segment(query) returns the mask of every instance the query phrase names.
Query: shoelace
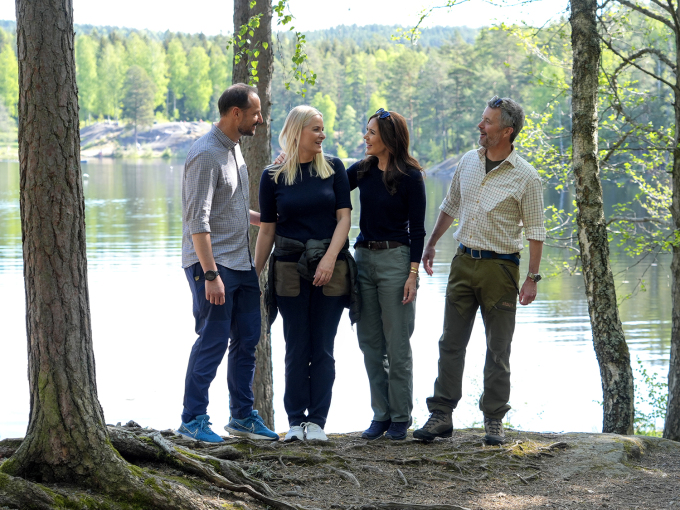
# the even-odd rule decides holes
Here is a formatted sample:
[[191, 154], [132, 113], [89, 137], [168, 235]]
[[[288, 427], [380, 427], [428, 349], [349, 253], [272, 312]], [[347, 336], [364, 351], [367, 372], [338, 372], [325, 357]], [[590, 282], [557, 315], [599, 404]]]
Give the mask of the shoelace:
[[209, 427], [213, 424], [207, 420], [209, 419], [205, 418], [199, 422], [199, 430], [204, 431], [205, 433], [206, 429], [210, 430]]
[[502, 428], [502, 423], [498, 420], [488, 420], [487, 423], [490, 435], [500, 435]]
[[434, 427], [435, 426], [439, 423], [445, 421], [445, 414], [442, 412], [434, 411], [429, 418], [427, 423], [426, 423], [425, 427], [430, 426]]

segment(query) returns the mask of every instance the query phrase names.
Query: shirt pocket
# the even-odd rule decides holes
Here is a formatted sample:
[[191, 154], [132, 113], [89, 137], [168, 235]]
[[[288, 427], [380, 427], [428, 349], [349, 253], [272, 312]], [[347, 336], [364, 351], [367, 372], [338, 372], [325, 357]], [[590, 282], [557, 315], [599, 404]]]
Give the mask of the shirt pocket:
[[332, 277], [328, 283], [323, 286], [323, 295], [331, 297], [344, 296], [349, 295], [350, 287], [348, 265], [344, 259], [340, 261], [336, 261]]
[[277, 296], [284, 297], [297, 297], [300, 293], [300, 276], [297, 270], [297, 262], [287, 262], [275, 261], [275, 291]]

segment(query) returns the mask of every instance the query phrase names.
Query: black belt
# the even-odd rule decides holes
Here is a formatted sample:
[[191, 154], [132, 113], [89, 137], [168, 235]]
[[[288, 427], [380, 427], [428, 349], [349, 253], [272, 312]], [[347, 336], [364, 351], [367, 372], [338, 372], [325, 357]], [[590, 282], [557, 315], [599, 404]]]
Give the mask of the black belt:
[[461, 243], [458, 247], [465, 253], [470, 254], [473, 259], [487, 259], [492, 258], [497, 259], [508, 260], [513, 262], [519, 266], [520, 264], [520, 256], [519, 252], [514, 253], [510, 254], [499, 254], [495, 252], [491, 251], [472, 249], [465, 246]]
[[395, 241], [362, 241], [355, 244], [355, 248], [357, 247], [366, 248], [370, 250], [380, 250], [396, 248], [402, 246], [406, 244]]

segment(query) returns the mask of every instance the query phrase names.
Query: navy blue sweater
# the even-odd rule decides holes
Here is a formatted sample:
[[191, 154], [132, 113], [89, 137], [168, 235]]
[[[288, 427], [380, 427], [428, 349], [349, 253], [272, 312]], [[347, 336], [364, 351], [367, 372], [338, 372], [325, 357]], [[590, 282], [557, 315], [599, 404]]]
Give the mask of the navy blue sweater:
[[358, 173], [361, 160], [351, 166], [347, 171], [350, 187], [353, 191], [357, 186], [360, 191], [360, 233], [357, 237], [356, 241], [395, 241], [410, 245], [410, 262], [420, 262], [424, 245], [425, 231], [424, 226], [426, 199], [424, 181], [420, 171], [409, 168], [406, 175], [400, 175], [395, 194], [391, 196], [382, 180], [382, 172], [375, 164], [359, 180]]
[[311, 163], [302, 164], [294, 185], [286, 185], [284, 176], [280, 175], [277, 184], [267, 169], [262, 174], [259, 192], [259, 199], [261, 222], [276, 223], [276, 234], [305, 243], [310, 239], [331, 239], [337, 225], [336, 210], [351, 207], [350, 190], [346, 171], [341, 161], [337, 158], [327, 158], [335, 171], [334, 175], [325, 179], [310, 174]]

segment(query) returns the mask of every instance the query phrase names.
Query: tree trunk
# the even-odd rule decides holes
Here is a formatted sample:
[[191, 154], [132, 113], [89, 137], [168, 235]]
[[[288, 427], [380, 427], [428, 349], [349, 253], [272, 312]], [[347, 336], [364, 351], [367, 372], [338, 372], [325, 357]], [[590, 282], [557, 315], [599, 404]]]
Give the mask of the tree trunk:
[[[241, 137], [241, 147], [249, 172], [249, 181], [251, 209], [259, 210], [258, 196], [260, 179], [263, 169], [271, 163], [271, 82], [273, 70], [273, 53], [271, 38], [272, 5], [270, 0], [257, 0], [256, 5], [251, 9], [249, 0], [234, 0], [234, 32], [238, 33], [239, 28], [248, 22], [251, 15], [262, 13], [259, 28], [254, 30], [254, 36], [250, 37], [250, 41], [261, 43], [255, 48], [260, 52], [257, 58], [258, 93], [261, 103], [264, 124], [258, 127], [253, 137]], [[274, 428], [273, 387], [273, 380], [271, 354], [271, 337], [267, 312], [261, 301], [262, 331], [256, 354], [257, 362], [253, 387], [255, 400], [254, 405], [270, 428]], [[250, 61], [244, 57], [238, 64], [234, 63], [233, 70], [233, 83], [248, 83], [249, 77], [248, 70], [251, 66]], [[251, 251], [253, 254], [259, 228], [251, 226]], [[267, 268], [262, 271], [261, 284], [266, 277]], [[269, 45], [266, 50], [262, 45], [263, 41]]]
[[573, 68], [572, 92], [573, 96], [573, 165], [576, 191], [578, 236], [594, 346], [600, 369], [604, 403], [603, 432], [626, 434], [633, 434], [634, 406], [634, 385], [629, 354], [618, 312], [614, 281], [609, 261], [608, 237], [604, 218], [602, 188], [599, 174], [597, 105], [600, 50], [596, 21], [597, 0], [571, 0], [571, 22], [572, 30]]
[[[674, 244], [672, 250], [671, 272], [672, 276], [672, 315], [671, 348], [668, 381], [668, 401], [663, 434], [663, 438], [680, 441], [680, 246]], [[674, 103], [675, 123], [675, 129], [672, 176], [672, 199], [671, 210], [673, 223], [677, 235], [680, 229], [680, 95], [676, 90]], [[676, 28], [675, 36], [676, 50], [676, 67], [680, 62], [680, 35]], [[676, 85], [678, 84], [676, 73]], [[675, 68], [680, 70], [680, 66]]]
[[91, 331], [86, 259], [84, 198], [80, 165], [80, 146], [77, 93], [73, 45], [74, 38], [71, 0], [17, 0], [17, 40], [20, 84], [19, 113], [20, 201], [26, 301], [30, 399], [30, 417], [26, 437], [16, 455], [1, 468], [8, 473], [44, 481], [67, 481], [102, 488], [127, 471], [109, 442], [102, 409], [98, 401]]

